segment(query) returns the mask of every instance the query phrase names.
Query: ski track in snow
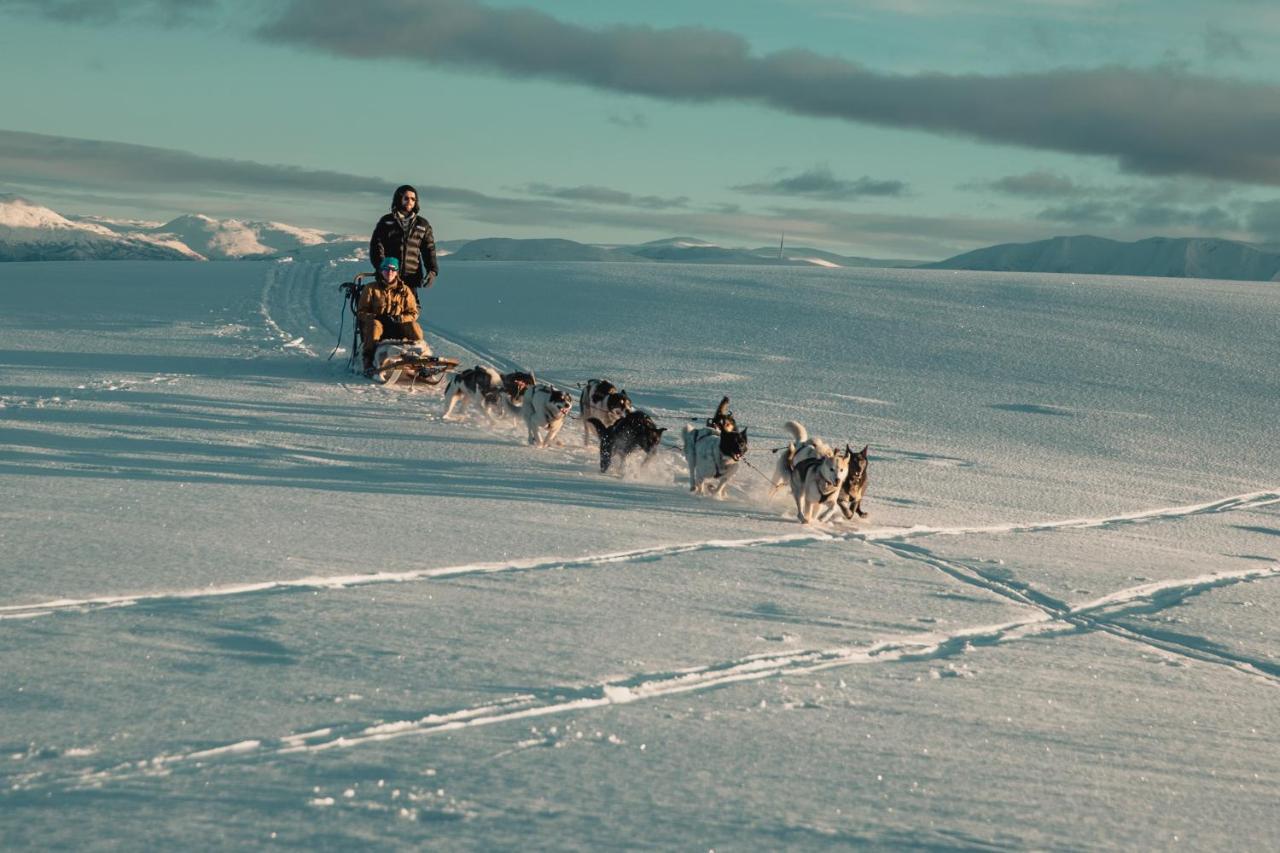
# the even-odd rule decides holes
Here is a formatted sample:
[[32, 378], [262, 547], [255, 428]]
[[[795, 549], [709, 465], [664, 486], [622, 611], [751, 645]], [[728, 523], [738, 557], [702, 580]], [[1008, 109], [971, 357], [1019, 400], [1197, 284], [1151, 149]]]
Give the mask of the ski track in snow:
[[[925, 549], [907, 546], [907, 541], [929, 536], [1033, 533], [1065, 529], [1079, 529], [1173, 520], [1206, 514], [1256, 508], [1280, 502], [1280, 492], [1266, 491], [1224, 498], [1200, 504], [1151, 510], [1103, 518], [1083, 518], [1035, 523], [946, 528], [883, 528], [847, 532], [806, 529], [774, 536], [739, 539], [715, 539], [653, 546], [631, 550], [573, 557], [539, 557], [501, 562], [475, 563], [392, 572], [316, 576], [153, 593], [121, 594], [72, 599], [66, 598], [30, 604], [0, 606], [0, 621], [175, 601], [291, 591], [312, 591], [438, 579], [469, 575], [585, 568], [660, 559], [700, 551], [729, 550], [818, 542], [859, 541], [885, 546], [900, 556], [916, 560]], [[1028, 597], [1022, 604], [1040, 607], [1043, 603]]]
[[[1011, 587], [1001, 593], [1035, 607], [1035, 612], [1020, 620], [944, 633], [925, 633], [887, 638], [868, 645], [759, 654], [666, 672], [642, 673], [582, 686], [551, 687], [461, 709], [427, 712], [413, 719], [351, 723], [273, 737], [248, 738], [235, 742], [69, 772], [36, 772], [11, 775], [4, 792], [93, 789], [136, 778], [166, 776], [178, 770], [197, 771], [207, 767], [357, 747], [410, 736], [421, 736], [706, 691], [730, 685], [805, 674], [858, 664], [933, 661], [959, 656], [976, 647], [993, 646], [1029, 638], [1048, 638], [1104, 631], [1129, 640], [1132, 629], [1112, 622], [1125, 616], [1151, 613], [1213, 589], [1280, 575], [1280, 566], [1139, 585], [1072, 607], [1037, 599]], [[1262, 663], [1238, 658], [1237, 668], [1280, 685], [1280, 672], [1267, 673], [1257, 668]], [[972, 578], [966, 581], [996, 591], [1003, 582], [988, 578]], [[949, 573], [974, 572], [957, 564], [940, 561]], [[1196, 650], [1181, 646], [1176, 651], [1184, 656]], [[1151, 638], [1139, 636], [1139, 642], [1151, 643]]]

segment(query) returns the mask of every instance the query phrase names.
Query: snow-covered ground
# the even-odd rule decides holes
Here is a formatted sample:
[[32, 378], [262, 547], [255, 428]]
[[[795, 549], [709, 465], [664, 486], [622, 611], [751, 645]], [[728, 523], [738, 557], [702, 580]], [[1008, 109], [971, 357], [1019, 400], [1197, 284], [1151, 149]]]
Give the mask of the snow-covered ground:
[[0, 264], [0, 847], [218, 848], [271, 843], [305, 848], [483, 848], [1275, 849], [1280, 844], [1278, 706], [1280, 691], [1280, 464], [1276, 457], [1280, 291], [1274, 284], [920, 271], [593, 264], [447, 264], [424, 309], [436, 350], [567, 385], [602, 376], [621, 384], [675, 436], [726, 394], [752, 439], [749, 461], [767, 471], [789, 418], [832, 441], [872, 446], [868, 520], [806, 529], [755, 470], [741, 470], [723, 503], [690, 495], [674, 450], [621, 478], [600, 475], [575, 421], [558, 449], [530, 450], [518, 430], [440, 421], [438, 396], [384, 390], [344, 372], [344, 353], [326, 360], [339, 332], [338, 283], [358, 265], [295, 262]]

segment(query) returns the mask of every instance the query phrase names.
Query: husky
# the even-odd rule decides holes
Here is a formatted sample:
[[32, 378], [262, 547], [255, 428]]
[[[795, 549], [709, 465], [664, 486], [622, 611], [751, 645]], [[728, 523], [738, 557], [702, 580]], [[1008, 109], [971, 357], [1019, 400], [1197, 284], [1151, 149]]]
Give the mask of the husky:
[[869, 446], [865, 446], [861, 451], [854, 453], [846, 444], [846, 448], [851, 458], [848, 474], [842, 484], [837, 500], [838, 506], [846, 519], [852, 519], [855, 513], [860, 517], [864, 518], [869, 514], [862, 509], [862, 500], [868, 483], [868, 454]]
[[502, 374], [487, 366], [479, 365], [451, 376], [444, 393], [446, 407], [441, 418], [448, 421], [457, 403], [462, 402], [461, 413], [470, 402], [491, 421], [501, 414], [513, 414], [518, 411], [525, 391], [535, 381], [532, 374], [521, 372]]
[[784, 484], [789, 484], [797, 510], [797, 517], [802, 523], [809, 524], [834, 512], [841, 487], [849, 473], [852, 451], [847, 449], [836, 453], [819, 438], [809, 436], [805, 427], [796, 421], [788, 421], [786, 427], [795, 439], [780, 454], [771, 494]]
[[729, 480], [746, 454], [748, 447], [747, 431], [727, 430], [722, 431], [709, 427], [697, 428], [687, 424], [683, 431], [684, 456], [689, 468], [690, 490], [695, 493], [709, 493], [722, 500]]
[[589, 420], [594, 417], [608, 427], [635, 409], [625, 390], [618, 389], [613, 383], [606, 380], [591, 379], [583, 387], [580, 399], [580, 415], [583, 425], [583, 445], [589, 444], [593, 431], [590, 427]]
[[622, 460], [636, 450], [642, 450], [648, 459], [660, 443], [665, 428], [657, 428], [650, 415], [640, 410], [633, 410], [611, 425], [607, 426], [597, 418], [589, 418], [587, 422], [595, 428], [600, 442], [600, 472], [607, 472], [615, 458]]
[[720, 402], [714, 415], [706, 421], [706, 426], [712, 429], [723, 432], [731, 432], [737, 430], [736, 421], [732, 413], [729, 409], [729, 396], [724, 396]]
[[528, 444], [539, 447], [547, 447], [552, 443], [563, 426], [568, 414], [572, 407], [572, 396], [568, 393], [547, 384], [536, 384], [524, 393], [520, 410], [528, 431]]

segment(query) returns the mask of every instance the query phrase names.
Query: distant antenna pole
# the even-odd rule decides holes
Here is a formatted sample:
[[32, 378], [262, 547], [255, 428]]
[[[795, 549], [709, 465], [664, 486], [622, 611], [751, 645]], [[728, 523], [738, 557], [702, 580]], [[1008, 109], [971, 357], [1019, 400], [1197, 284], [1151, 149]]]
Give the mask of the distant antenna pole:
[[779, 261], [783, 259], [783, 247], [785, 239], [785, 230], [780, 233], [780, 240], [778, 257]]

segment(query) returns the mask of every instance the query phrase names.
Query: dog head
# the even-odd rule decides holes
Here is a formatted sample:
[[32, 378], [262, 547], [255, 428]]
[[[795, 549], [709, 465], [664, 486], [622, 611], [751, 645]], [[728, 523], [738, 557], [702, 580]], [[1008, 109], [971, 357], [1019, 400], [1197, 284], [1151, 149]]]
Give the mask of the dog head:
[[845, 453], [849, 459], [849, 468], [844, 484], [844, 490], [860, 500], [866, 488], [868, 477], [868, 465], [869, 459], [868, 455], [869, 445], [864, 447], [861, 451], [855, 452], [846, 444]]
[[565, 417], [572, 408], [572, 397], [567, 392], [550, 386], [546, 386], [547, 394], [547, 409], [556, 413], [558, 417]]
[[737, 430], [736, 423], [733, 414], [728, 407], [730, 398], [726, 395], [720, 402], [714, 415], [707, 420], [707, 425], [722, 432], [729, 432]]
[[625, 391], [617, 391], [609, 394], [605, 402], [605, 407], [608, 414], [618, 418], [623, 417], [635, 409], [632, 402]]
[[847, 478], [850, 467], [852, 454], [841, 451], [831, 455], [824, 456], [818, 466], [817, 470], [825, 485], [835, 488], [841, 486]]
[[733, 430], [720, 432], [719, 448], [722, 455], [737, 462], [746, 455], [748, 448], [747, 430], [740, 431]]
[[527, 388], [532, 387], [535, 383], [535, 378], [530, 372], [517, 372], [504, 373], [501, 378], [502, 389], [512, 400], [517, 401], [521, 400]]

